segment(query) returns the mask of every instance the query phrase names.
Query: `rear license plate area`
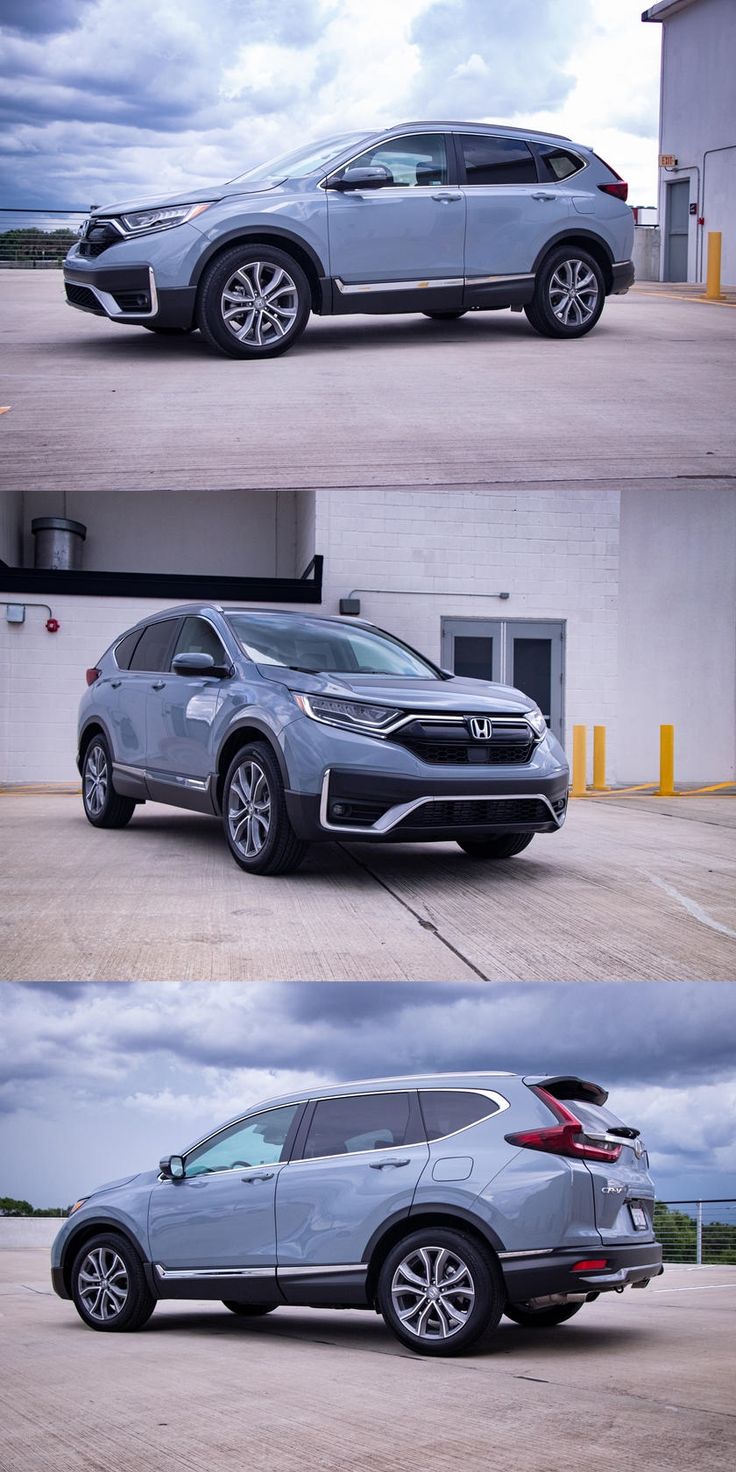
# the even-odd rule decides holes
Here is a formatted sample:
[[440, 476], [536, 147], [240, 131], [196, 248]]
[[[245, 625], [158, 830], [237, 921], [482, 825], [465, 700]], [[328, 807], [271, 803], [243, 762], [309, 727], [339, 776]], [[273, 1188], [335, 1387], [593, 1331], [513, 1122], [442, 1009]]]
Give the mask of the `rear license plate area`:
[[638, 1231], [647, 1230], [649, 1226], [649, 1222], [647, 1214], [643, 1207], [629, 1204], [629, 1210], [634, 1228]]

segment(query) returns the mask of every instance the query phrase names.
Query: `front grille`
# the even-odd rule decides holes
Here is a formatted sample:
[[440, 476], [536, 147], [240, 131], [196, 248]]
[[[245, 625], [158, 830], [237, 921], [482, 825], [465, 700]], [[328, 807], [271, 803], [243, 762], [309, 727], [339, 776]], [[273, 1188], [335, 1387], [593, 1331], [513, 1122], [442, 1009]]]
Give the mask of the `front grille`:
[[78, 251], [81, 256], [88, 257], [95, 257], [99, 255], [112, 245], [120, 242], [123, 238], [118, 230], [109, 221], [102, 221], [92, 225], [87, 234], [79, 243]]
[[66, 282], [65, 289], [67, 299], [72, 305], [104, 315], [103, 309], [94, 293], [88, 287]]
[[547, 804], [538, 799], [510, 798], [509, 799], [469, 801], [461, 799], [438, 800], [425, 804], [408, 815], [404, 822], [413, 828], [420, 827], [446, 828], [468, 826], [506, 826], [549, 823], [553, 819]]
[[473, 739], [465, 722], [424, 722], [419, 717], [398, 731], [392, 739], [425, 763], [443, 765], [522, 765], [530, 761], [536, 743], [527, 723], [521, 720], [516, 723], [500, 723], [494, 725], [491, 739], [488, 743]]

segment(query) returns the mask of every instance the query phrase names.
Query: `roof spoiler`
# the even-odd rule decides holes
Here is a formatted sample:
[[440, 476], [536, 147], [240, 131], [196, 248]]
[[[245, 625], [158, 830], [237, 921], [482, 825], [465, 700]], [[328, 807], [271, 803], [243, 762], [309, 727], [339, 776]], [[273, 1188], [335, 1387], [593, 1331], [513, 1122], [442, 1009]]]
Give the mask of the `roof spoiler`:
[[608, 1098], [608, 1091], [592, 1082], [583, 1080], [575, 1076], [524, 1076], [523, 1081], [526, 1086], [534, 1085], [543, 1089], [555, 1099], [585, 1102], [603, 1107]]

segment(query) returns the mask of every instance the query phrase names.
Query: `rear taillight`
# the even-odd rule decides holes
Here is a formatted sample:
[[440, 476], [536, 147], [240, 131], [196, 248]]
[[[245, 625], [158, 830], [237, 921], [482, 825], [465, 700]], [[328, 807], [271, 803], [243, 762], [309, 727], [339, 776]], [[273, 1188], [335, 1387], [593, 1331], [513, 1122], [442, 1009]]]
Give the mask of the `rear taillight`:
[[601, 184], [597, 185], [600, 191], [626, 202], [628, 197], [628, 183], [622, 180], [616, 182]]
[[617, 1161], [621, 1155], [622, 1145], [607, 1141], [592, 1141], [586, 1135], [581, 1121], [559, 1101], [540, 1088], [532, 1086], [532, 1090], [552, 1111], [560, 1122], [555, 1126], [522, 1131], [504, 1136], [507, 1142], [518, 1147], [533, 1149], [566, 1157], [611, 1162]]
[[101, 676], [101, 672], [99, 668], [93, 667], [86, 670], [86, 680], [87, 686], [91, 686]]

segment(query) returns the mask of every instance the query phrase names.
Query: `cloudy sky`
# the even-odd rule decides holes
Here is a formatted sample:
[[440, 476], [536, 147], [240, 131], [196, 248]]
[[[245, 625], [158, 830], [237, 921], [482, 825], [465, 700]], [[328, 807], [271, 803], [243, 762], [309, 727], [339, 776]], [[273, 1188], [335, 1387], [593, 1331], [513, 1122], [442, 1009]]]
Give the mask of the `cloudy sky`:
[[632, 203], [655, 202], [660, 26], [641, 24], [641, 0], [334, 0], [0, 0], [1, 75], [0, 200], [5, 207], [84, 208], [136, 192], [149, 193], [222, 180], [312, 137], [417, 118], [452, 117], [554, 128], [596, 148], [629, 182]]
[[311, 1083], [411, 1072], [483, 1068], [527, 1072], [575, 1072], [609, 1088], [612, 1107], [628, 1122], [641, 1128], [651, 1153], [660, 1198], [736, 1197], [736, 987], [716, 983], [573, 984], [314, 983], [138, 985], [4, 984], [0, 992], [0, 1194], [29, 1199], [35, 1206], [64, 1205], [105, 1180], [154, 1166], [162, 1155], [182, 1149], [199, 1134], [259, 1100]]

